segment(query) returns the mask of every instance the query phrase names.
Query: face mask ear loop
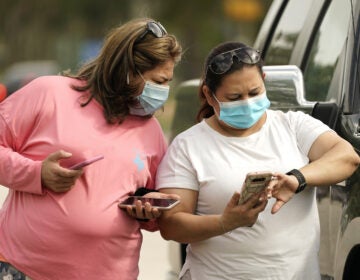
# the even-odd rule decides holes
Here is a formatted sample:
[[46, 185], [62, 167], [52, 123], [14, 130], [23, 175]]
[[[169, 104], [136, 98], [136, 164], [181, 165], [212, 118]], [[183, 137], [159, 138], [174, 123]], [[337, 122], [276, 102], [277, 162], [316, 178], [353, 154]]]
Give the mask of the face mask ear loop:
[[142, 75], [138, 70], [136, 70], [138, 74], [143, 80], [145, 85], [146, 85], [146, 81]]
[[145, 83], [146, 81], [142, 75], [139, 71], [137, 71], [138, 75], [142, 78]]
[[218, 103], [220, 106], [221, 103], [216, 97], [214, 93], [212, 95], [214, 98]]
[[[212, 93], [212, 95], [217, 102], [219, 106], [219, 110], [220, 109], [221, 103], [216, 97], [214, 93]], [[219, 120], [220, 116], [220, 112], [219, 114], [213, 106], [212, 105], [214, 113], [217, 117]]]

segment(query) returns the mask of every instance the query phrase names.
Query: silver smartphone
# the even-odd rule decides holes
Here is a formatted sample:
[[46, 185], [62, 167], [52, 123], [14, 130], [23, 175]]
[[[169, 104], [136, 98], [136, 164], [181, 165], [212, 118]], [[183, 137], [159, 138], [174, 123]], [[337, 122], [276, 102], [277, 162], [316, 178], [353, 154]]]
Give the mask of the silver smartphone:
[[172, 208], [177, 205], [180, 201], [180, 200], [165, 198], [153, 198], [138, 196], [129, 196], [123, 201], [117, 205], [121, 208], [125, 208], [130, 205], [130, 206], [135, 207], [135, 203], [138, 199], [139, 200], [144, 204], [145, 202], [149, 202], [150, 203], [152, 207], [157, 208], [161, 210], [168, 210]]
[[247, 174], [241, 190], [241, 196], [239, 200], [239, 204], [243, 203], [250, 198], [253, 194], [258, 193], [262, 191], [267, 187], [273, 176], [272, 172], [267, 171], [264, 171], [260, 172], [252, 172]]

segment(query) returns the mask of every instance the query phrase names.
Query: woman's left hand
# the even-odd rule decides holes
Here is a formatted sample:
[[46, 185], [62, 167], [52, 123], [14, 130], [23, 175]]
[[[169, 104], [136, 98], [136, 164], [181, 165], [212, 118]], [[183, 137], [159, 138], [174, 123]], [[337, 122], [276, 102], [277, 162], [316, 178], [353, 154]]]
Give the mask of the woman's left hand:
[[274, 178], [269, 185], [269, 189], [271, 190], [271, 196], [275, 198], [277, 200], [276, 201], [273, 206], [271, 212], [273, 214], [277, 213], [283, 205], [289, 201], [294, 195], [297, 188], [299, 184], [297, 180], [294, 176], [280, 173], [274, 173]]
[[[160, 217], [162, 211], [157, 208], [152, 206], [149, 202], [144, 203], [144, 204], [139, 200], [134, 204], [137, 206], [133, 207], [129, 206], [126, 209], [127, 213], [131, 216], [137, 219], [144, 220], [156, 219], [156, 218]], [[145, 193], [144, 197], [151, 198], [161, 198], [176, 199], [180, 199], [179, 195], [173, 194], [168, 194], [157, 192], [151, 192], [146, 194]]]

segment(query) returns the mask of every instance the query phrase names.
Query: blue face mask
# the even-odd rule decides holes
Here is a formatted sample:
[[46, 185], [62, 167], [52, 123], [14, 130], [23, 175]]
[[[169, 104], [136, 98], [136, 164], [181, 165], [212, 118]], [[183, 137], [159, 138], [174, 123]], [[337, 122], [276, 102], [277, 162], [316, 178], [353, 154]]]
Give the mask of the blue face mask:
[[270, 106], [270, 102], [267, 97], [265, 92], [257, 96], [244, 100], [235, 101], [229, 102], [220, 102], [215, 98], [218, 102], [220, 107], [220, 114], [219, 119], [231, 127], [238, 129], [244, 129], [249, 128], [255, 124], [269, 107]]
[[140, 116], [152, 115], [155, 111], [162, 107], [167, 100], [169, 95], [169, 86], [165, 85], [160, 85], [146, 81], [143, 91], [141, 95], [137, 97], [139, 104], [136, 106], [130, 108], [130, 114]]

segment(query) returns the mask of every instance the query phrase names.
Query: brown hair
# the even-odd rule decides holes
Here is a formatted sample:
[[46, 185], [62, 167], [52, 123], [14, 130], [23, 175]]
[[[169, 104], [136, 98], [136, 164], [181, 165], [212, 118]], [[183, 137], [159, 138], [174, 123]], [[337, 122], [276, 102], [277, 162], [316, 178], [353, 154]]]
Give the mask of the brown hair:
[[106, 37], [99, 55], [93, 60], [88, 63], [83, 65], [75, 75], [66, 74], [66, 75], [86, 82], [83, 86], [73, 86], [74, 89], [81, 92], [90, 91], [90, 97], [81, 106], [86, 106], [94, 98], [98, 100], [104, 107], [104, 115], [108, 123], [122, 123], [129, 113], [129, 106], [134, 105], [136, 101], [135, 97], [139, 92], [140, 83], [127, 83], [128, 79], [146, 71], [153, 69], [171, 59], [176, 63], [180, 61], [182, 49], [174, 35], [166, 34], [159, 39], [151, 34], [146, 35], [143, 39], [138, 42], [135, 41], [144, 31], [148, 22], [155, 21], [151, 19], [145, 18], [130, 21], [110, 31]]
[[[199, 123], [202, 119], [211, 117], [214, 113], [213, 107], [208, 103], [206, 98], [203, 92], [203, 86], [205, 85], [209, 88], [212, 93], [215, 93], [217, 89], [221, 84], [222, 80], [228, 75], [232, 74], [234, 72], [253, 65], [246, 64], [234, 58], [231, 68], [226, 72], [222, 74], [216, 74], [212, 72], [209, 68], [210, 63], [214, 57], [219, 54], [239, 48], [248, 47], [248, 46], [240, 42], [226, 42], [217, 46], [211, 50], [205, 61], [203, 72], [198, 93], [200, 101], [200, 108], [197, 114], [197, 120]], [[263, 64], [261, 58], [258, 63], [254, 64], [258, 69], [262, 77], [263, 72], [262, 68]]]

